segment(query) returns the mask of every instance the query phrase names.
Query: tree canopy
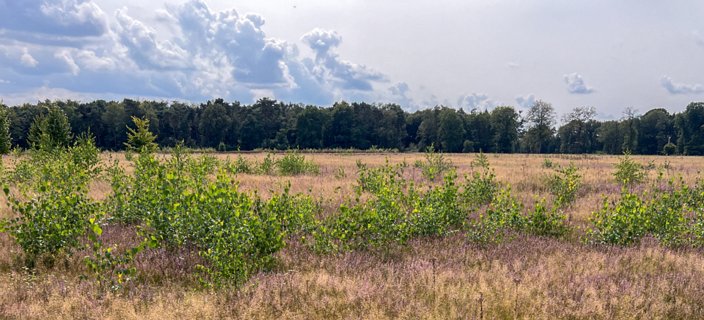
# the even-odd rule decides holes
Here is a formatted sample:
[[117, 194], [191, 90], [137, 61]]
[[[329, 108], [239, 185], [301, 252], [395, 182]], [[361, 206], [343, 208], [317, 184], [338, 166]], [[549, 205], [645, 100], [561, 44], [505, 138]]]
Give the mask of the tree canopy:
[[[330, 107], [294, 104], [264, 98], [250, 105], [218, 99], [199, 104], [136, 100], [79, 102], [73, 101], [48, 101], [11, 107], [0, 105], [0, 149], [8, 151], [10, 145], [26, 149], [43, 142], [58, 146], [69, 145], [75, 133], [91, 132], [95, 137], [96, 146], [105, 150], [124, 150], [131, 136], [134, 142], [140, 131], [153, 133], [153, 142], [162, 147], [172, 147], [181, 142], [187, 147], [235, 150], [306, 148], [315, 149], [345, 148], [364, 149], [375, 148], [419, 151], [431, 146], [445, 152], [605, 153], [618, 154], [628, 151], [637, 154], [675, 154], [704, 155], [704, 102], [692, 102], [681, 112], [673, 114], [662, 108], [655, 108], [640, 115], [628, 108], [620, 120], [598, 121], [593, 107], [579, 107], [562, 117], [558, 127], [554, 107], [549, 102], [539, 101], [523, 114], [510, 106], [501, 106], [488, 110], [473, 110], [469, 112], [441, 106], [412, 112], [404, 111], [399, 105], [338, 102]], [[141, 122], [132, 133], [127, 130], [135, 117]]]

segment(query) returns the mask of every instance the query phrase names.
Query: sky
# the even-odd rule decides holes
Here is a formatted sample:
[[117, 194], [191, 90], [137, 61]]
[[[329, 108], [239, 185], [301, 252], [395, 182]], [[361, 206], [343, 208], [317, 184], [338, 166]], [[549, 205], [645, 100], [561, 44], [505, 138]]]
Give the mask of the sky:
[[190, 0], [186, 1], [104, 0], [0, 0], [0, 100], [9, 105], [48, 99], [73, 99], [82, 101], [130, 98], [202, 102], [219, 97], [249, 103], [268, 96], [282, 101], [327, 106], [341, 100], [399, 104], [410, 111], [442, 105], [468, 110], [510, 105], [524, 111], [537, 100], [549, 101], [560, 115], [580, 106], [594, 106], [602, 119], [619, 119], [624, 109], [631, 108], [644, 112], [657, 106], [674, 112], [683, 110], [691, 101], [704, 101], [704, 5], [704, 1], [696, 0], [475, 0], [471, 1], [371, 0]]

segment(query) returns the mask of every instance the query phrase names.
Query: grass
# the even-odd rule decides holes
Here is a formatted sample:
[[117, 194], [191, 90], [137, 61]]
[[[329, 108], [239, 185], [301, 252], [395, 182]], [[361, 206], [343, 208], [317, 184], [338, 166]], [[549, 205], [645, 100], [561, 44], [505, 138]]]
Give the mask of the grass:
[[[520, 235], [504, 243], [479, 247], [466, 242], [463, 236], [414, 240], [407, 246], [388, 254], [361, 252], [320, 255], [294, 241], [278, 254], [278, 263], [274, 271], [256, 275], [238, 290], [195, 290], [189, 262], [199, 258], [186, 250], [171, 252], [157, 250], [139, 257], [137, 265], [142, 273], [140, 281], [128, 290], [105, 293], [93, 282], [81, 279], [81, 252], [64, 260], [51, 270], [39, 270], [33, 274], [23, 271], [15, 257], [18, 249], [4, 233], [0, 235], [0, 318], [57, 318], [148, 319], [178, 318], [305, 319], [355, 318], [372, 319], [410, 318], [451, 319], [617, 319], [646, 318], [691, 319], [704, 317], [704, 252], [692, 249], [665, 249], [649, 238], [636, 247], [615, 247], [582, 244], [578, 238], [558, 240]], [[584, 179], [576, 201], [565, 210], [574, 226], [586, 226], [590, 214], [602, 206], [602, 194], [617, 196], [620, 190], [612, 174], [619, 157], [594, 156], [487, 155], [499, 181], [511, 184], [514, 194], [529, 208], [537, 195], [552, 200], [544, 178], [554, 170], [542, 166], [547, 157], [556, 165], [566, 166], [573, 161]], [[347, 196], [353, 194], [358, 160], [372, 166], [405, 161], [408, 165], [424, 159], [424, 154], [405, 154], [307, 153], [305, 158], [320, 166], [319, 175], [286, 176], [238, 174], [242, 190], [256, 190], [264, 196], [291, 180], [291, 192], [308, 193], [323, 201], [326, 214], [331, 214]], [[704, 164], [704, 158], [631, 156], [634, 160], [644, 164], [653, 161], [657, 165], [670, 161], [669, 175], [682, 174], [687, 182], [693, 183]], [[459, 176], [470, 173], [473, 155], [444, 155], [457, 167]], [[91, 198], [104, 199], [110, 191], [109, 183], [96, 180], [91, 186]], [[105, 231], [114, 242], [130, 242], [131, 231], [116, 227]], [[420, 169], [409, 166], [405, 175], [418, 183], [424, 181]], [[122, 153], [105, 153], [102, 157], [115, 159], [128, 166]], [[243, 154], [248, 160], [262, 161], [267, 154]], [[216, 157], [234, 159], [237, 155], [211, 154]], [[648, 174], [651, 180], [657, 175], [652, 169]], [[9, 214], [2, 200], [2, 214]]]

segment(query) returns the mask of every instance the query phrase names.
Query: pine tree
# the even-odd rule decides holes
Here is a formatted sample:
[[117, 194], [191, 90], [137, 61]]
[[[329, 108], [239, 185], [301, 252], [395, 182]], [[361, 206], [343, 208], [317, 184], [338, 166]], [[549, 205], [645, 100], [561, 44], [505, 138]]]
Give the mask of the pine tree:
[[155, 152], [158, 146], [155, 142], [156, 137], [153, 133], [149, 131], [149, 119], [145, 118], [140, 118], [133, 116], [132, 120], [137, 128], [135, 129], [128, 127], [128, 140], [125, 144], [128, 150], [139, 152]]
[[11, 148], [10, 123], [8, 111], [4, 105], [0, 105], [0, 154], [8, 154]]
[[52, 106], [46, 115], [40, 115], [35, 118], [29, 130], [28, 136], [27, 140], [32, 147], [36, 149], [49, 150], [56, 148], [65, 148], [69, 146], [73, 137], [68, 119], [64, 112], [60, 108]]

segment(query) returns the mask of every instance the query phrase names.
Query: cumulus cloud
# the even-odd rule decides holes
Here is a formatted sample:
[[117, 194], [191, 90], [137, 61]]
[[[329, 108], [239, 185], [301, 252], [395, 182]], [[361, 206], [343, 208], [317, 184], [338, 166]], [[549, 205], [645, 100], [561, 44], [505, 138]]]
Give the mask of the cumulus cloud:
[[464, 95], [460, 96], [456, 104], [461, 108], [466, 108], [470, 110], [486, 110], [491, 109], [499, 105], [500, 103], [489, 98], [487, 94], [483, 94], [471, 93], [473, 94]]
[[677, 94], [697, 94], [704, 93], [704, 86], [701, 84], [692, 84], [680, 83], [674, 82], [671, 78], [667, 76], [663, 76], [661, 79], [661, 86], [666, 89], [669, 93], [674, 95]]
[[569, 93], [576, 94], [589, 94], [594, 92], [594, 89], [586, 84], [581, 75], [577, 73], [573, 73], [564, 75], [564, 80], [567, 85], [567, 89]]
[[127, 13], [127, 9], [117, 10], [115, 15], [117, 22], [117, 31], [121, 44], [125, 46], [134, 62], [143, 68], [156, 69], [181, 69], [187, 66], [187, 59], [185, 51], [181, 48], [169, 41], [157, 41], [154, 31], [139, 21], [130, 17]]
[[336, 83], [344, 89], [367, 91], [373, 90], [373, 82], [382, 81], [386, 81], [386, 77], [382, 74], [374, 71], [363, 65], [356, 64], [339, 58], [334, 49], [342, 43], [342, 38], [334, 31], [318, 29], [317, 28], [302, 36], [301, 40], [311, 48], [315, 53], [315, 64], [311, 61], [306, 61], [313, 74], [322, 81], [331, 81]]
[[27, 48], [24, 48], [23, 51], [22, 55], [20, 57], [20, 63], [24, 66], [33, 68], [37, 66], [38, 62], [33, 56], [29, 53]]
[[385, 99], [390, 102], [399, 104], [399, 105], [408, 109], [417, 109], [414, 99], [410, 95], [410, 88], [408, 84], [404, 82], [399, 82], [388, 88], [388, 92], [391, 94]]
[[29, 33], [57, 37], [81, 37], [100, 36], [108, 32], [108, 24], [106, 16], [99, 6], [89, 0], [0, 0], [0, 29], [12, 31], [13, 37], [21, 38], [42, 39], [35, 37], [26, 37]]
[[50, 90], [36, 91], [36, 88], [54, 88], [71, 92], [117, 94], [176, 99], [202, 100], [217, 97], [246, 101], [262, 95], [272, 95], [278, 99], [307, 103], [328, 104], [341, 99], [386, 99], [403, 102], [410, 100], [402, 84], [386, 90], [377, 90], [379, 85], [388, 82], [384, 75], [367, 67], [341, 58], [336, 51], [343, 39], [336, 31], [316, 29], [303, 35], [300, 41], [314, 51], [312, 57], [301, 56], [296, 45], [267, 36], [263, 29], [266, 20], [258, 14], [241, 14], [234, 10], [214, 11], [202, 0], [191, 0], [178, 4], [168, 4], [156, 13], [155, 21], [172, 32], [159, 32], [152, 26], [131, 16], [126, 8], [111, 13], [114, 21], [108, 25], [106, 14], [92, 0], [38, 0], [18, 1], [0, 0], [0, 39], [12, 40], [0, 44], [0, 72], [13, 82], [12, 88], [0, 88], [2, 95], [12, 94], [23, 88], [28, 92], [45, 93]]
[[530, 108], [531, 107], [535, 104], [536, 100], [536, 98], [534, 94], [528, 94], [528, 95], [516, 97], [516, 101], [519, 107], [526, 109]]

